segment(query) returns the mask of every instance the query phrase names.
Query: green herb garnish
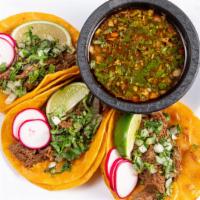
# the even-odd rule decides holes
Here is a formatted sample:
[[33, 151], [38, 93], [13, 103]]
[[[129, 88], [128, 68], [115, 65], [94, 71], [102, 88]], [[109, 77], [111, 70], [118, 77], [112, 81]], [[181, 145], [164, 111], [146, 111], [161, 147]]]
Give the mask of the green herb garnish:
[[0, 73], [5, 72], [7, 68], [6, 65], [6, 63], [2, 63], [1, 65], [0, 63]]

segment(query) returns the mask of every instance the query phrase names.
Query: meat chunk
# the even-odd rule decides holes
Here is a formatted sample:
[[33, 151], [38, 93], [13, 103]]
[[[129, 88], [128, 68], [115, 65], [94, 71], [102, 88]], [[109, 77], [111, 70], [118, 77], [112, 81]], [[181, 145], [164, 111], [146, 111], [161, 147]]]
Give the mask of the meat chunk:
[[48, 60], [47, 61], [46, 63], [47, 65], [52, 64], [56, 66], [56, 71], [58, 71], [66, 69], [70, 67], [76, 63], [76, 56], [75, 54], [71, 54], [66, 52], [63, 52], [62, 54], [55, 58], [52, 58]]
[[181, 170], [181, 160], [182, 162], [181, 154], [177, 146], [175, 149], [174, 147], [173, 160], [175, 164], [175, 170], [176, 168], [175, 172], [174, 177], [177, 177], [179, 174]]
[[135, 196], [134, 200], [157, 200], [156, 195], [157, 194], [156, 187], [153, 185], [147, 185], [144, 189]]
[[141, 181], [146, 185], [144, 186], [153, 185], [155, 187], [156, 191], [158, 191], [160, 193], [164, 193], [165, 191], [165, 177], [161, 174], [160, 174], [159, 170], [158, 172], [154, 174], [150, 174], [149, 172], [145, 170], [144, 172], [139, 175], [140, 182]]
[[157, 196], [155, 196], [159, 193], [163, 194], [165, 191], [165, 177], [163, 176], [158, 172], [154, 174], [150, 174], [148, 171], [144, 171], [143, 173], [139, 175], [139, 179], [144, 183], [144, 189], [140, 192], [138, 193], [134, 199], [135, 200], [157, 200]]
[[22, 73], [16, 76], [16, 79], [23, 79], [28, 77], [30, 72], [31, 72], [37, 69], [38, 67], [35, 65], [30, 65], [26, 67]]
[[24, 84], [25, 87], [27, 91], [29, 91], [33, 90], [36, 86], [36, 84], [32, 83], [31, 83], [27, 80]]
[[30, 168], [34, 165], [38, 163], [42, 162], [46, 160], [48, 160], [52, 161], [53, 159], [53, 152], [51, 147], [49, 146], [41, 150], [32, 150], [25, 147], [20, 143], [18, 142], [19, 143], [11, 144], [9, 147], [9, 149], [16, 158], [23, 163], [23, 164], [26, 168]]
[[0, 73], [0, 79], [3, 80], [8, 80], [10, 76], [10, 70], [11, 72], [10, 67], [8, 70], [3, 73]]
[[152, 145], [151, 145], [145, 153], [143, 154], [142, 159], [144, 161], [148, 163], [152, 164], [156, 163], [156, 154]]
[[61, 121], [59, 125], [61, 128], [70, 128], [72, 125], [72, 120], [68, 120], [66, 121]]
[[[165, 177], [158, 172], [154, 174], [151, 176], [151, 179], [149, 179], [149, 183], [150, 185], [154, 185], [158, 192], [159, 190], [159, 193], [164, 193], [165, 191]], [[148, 182], [147, 180], [147, 184], [148, 186]]]
[[161, 131], [160, 132], [159, 137], [161, 137], [166, 136], [167, 132], [167, 130], [168, 124], [166, 119], [162, 112], [156, 112], [151, 114], [151, 119], [155, 120], [159, 120], [162, 121], [163, 126]]

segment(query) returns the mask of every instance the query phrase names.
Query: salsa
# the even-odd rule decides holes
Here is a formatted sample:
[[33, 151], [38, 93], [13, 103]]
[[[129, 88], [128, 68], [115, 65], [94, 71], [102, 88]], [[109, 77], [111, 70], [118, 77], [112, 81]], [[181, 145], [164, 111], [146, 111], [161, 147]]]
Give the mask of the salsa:
[[98, 82], [102, 84], [108, 91], [116, 97], [135, 102], [142, 102], [157, 98], [163, 95], [173, 87], [180, 78], [184, 67], [185, 54], [182, 40], [179, 34], [173, 25], [168, 22], [165, 15], [158, 14], [153, 10], [131, 9], [127, 9], [118, 12], [112, 15], [108, 18], [98, 27], [93, 36], [89, 50], [90, 54], [90, 66]]

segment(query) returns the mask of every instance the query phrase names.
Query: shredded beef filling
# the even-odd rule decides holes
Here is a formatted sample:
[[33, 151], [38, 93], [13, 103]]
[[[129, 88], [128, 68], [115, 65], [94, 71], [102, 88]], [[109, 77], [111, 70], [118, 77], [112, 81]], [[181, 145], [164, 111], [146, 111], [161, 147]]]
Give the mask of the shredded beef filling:
[[140, 193], [139, 192], [133, 200], [157, 200], [156, 194], [157, 190], [157, 188], [153, 185], [147, 185], [144, 190], [143, 189]]
[[56, 71], [60, 71], [68, 68], [71, 67], [71, 66], [76, 64], [76, 56], [75, 54], [71, 54], [66, 52], [63, 52], [63, 53], [59, 55], [59, 56], [55, 58], [51, 58], [46, 62], [48, 65], [52, 64], [56, 66]]
[[43, 161], [50, 160], [50, 161], [53, 160], [53, 154], [51, 146], [49, 146], [43, 149], [39, 150], [32, 150], [25, 147], [21, 144], [19, 142], [10, 145], [9, 149], [16, 158], [23, 163], [23, 164], [26, 168], [30, 168], [34, 165]]

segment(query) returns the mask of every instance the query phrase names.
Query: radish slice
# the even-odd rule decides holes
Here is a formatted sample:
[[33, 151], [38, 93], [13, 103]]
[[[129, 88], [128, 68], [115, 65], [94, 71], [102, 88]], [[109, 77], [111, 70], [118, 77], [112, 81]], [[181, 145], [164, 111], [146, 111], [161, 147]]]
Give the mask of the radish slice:
[[27, 147], [31, 149], [40, 149], [48, 145], [51, 139], [50, 128], [47, 122], [43, 120], [37, 119], [33, 120], [27, 120], [22, 123], [19, 129], [19, 139], [22, 144]]
[[125, 160], [126, 159], [124, 159], [120, 157], [121, 158], [117, 158], [113, 163], [111, 167], [109, 180], [111, 189], [115, 191], [114, 184], [114, 176], [115, 170], [119, 163]]
[[0, 38], [2, 38], [8, 41], [12, 46], [13, 47], [15, 48], [16, 46], [16, 42], [13, 37], [9, 35], [4, 33], [0, 33]]
[[115, 160], [119, 158], [120, 157], [116, 148], [111, 148], [113, 149], [110, 149], [106, 157], [105, 165], [105, 169], [106, 175], [108, 178], [109, 180], [111, 168]]
[[125, 198], [131, 194], [133, 190], [136, 186], [137, 185], [138, 177], [137, 172], [135, 171], [131, 162], [127, 160], [125, 160], [123, 161], [118, 163], [116, 167], [113, 175], [114, 177], [114, 188], [116, 192], [120, 199], [121, 198]]
[[13, 122], [12, 129], [13, 135], [18, 141], [19, 137], [18, 139], [18, 134], [19, 128], [22, 123], [27, 120], [40, 119], [46, 121], [47, 121], [47, 119], [45, 115], [39, 110], [34, 108], [29, 108], [24, 110], [23, 109], [20, 113], [19, 112], [16, 116]]
[[2, 38], [0, 38], [0, 64], [5, 63], [6, 63], [6, 66], [9, 67], [12, 63], [15, 57], [15, 50], [12, 46], [6, 39]]

